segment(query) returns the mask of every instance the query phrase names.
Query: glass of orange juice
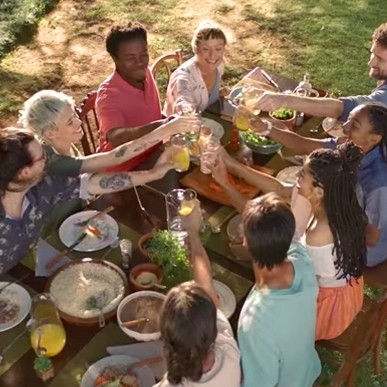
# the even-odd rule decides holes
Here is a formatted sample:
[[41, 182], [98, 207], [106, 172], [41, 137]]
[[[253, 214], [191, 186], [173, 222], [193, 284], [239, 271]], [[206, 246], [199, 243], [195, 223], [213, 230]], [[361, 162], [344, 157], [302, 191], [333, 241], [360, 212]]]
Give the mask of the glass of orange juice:
[[168, 230], [174, 234], [181, 242], [183, 245], [187, 234], [184, 225], [184, 217], [190, 215], [195, 207], [197, 199], [197, 195], [195, 190], [189, 189], [174, 189], [167, 193], [166, 198], [166, 210], [167, 218]]
[[175, 170], [178, 172], [183, 172], [188, 170], [190, 165], [189, 145], [185, 135], [183, 134], [176, 134], [171, 140], [171, 145], [175, 147], [176, 151], [172, 158], [172, 161], [177, 164]]
[[53, 357], [60, 353], [64, 347], [66, 342], [66, 334], [54, 302], [54, 298], [49, 293], [37, 294], [33, 299], [30, 313], [31, 315], [32, 325], [30, 333], [30, 339], [32, 347], [38, 356], [44, 355], [48, 357]]

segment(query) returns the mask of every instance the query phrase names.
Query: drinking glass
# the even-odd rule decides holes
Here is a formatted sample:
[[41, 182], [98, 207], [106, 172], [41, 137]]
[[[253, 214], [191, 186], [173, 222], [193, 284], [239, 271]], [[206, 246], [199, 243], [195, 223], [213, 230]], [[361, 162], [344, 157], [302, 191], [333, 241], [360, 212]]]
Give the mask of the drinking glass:
[[192, 211], [195, 206], [197, 195], [195, 191], [191, 189], [174, 189], [166, 194], [166, 209], [168, 230], [174, 234], [179, 240], [183, 245], [187, 234], [183, 222], [184, 216], [188, 216]]
[[207, 144], [211, 139], [213, 134], [213, 130], [209, 127], [204, 126], [201, 128], [200, 135], [198, 141], [201, 153], [204, 150]]
[[202, 151], [200, 159], [200, 171], [204, 174], [210, 174], [212, 170], [212, 167], [216, 160], [217, 154], [218, 149], [219, 151], [220, 145], [220, 141], [217, 137], [212, 137], [206, 144], [203, 151]]
[[176, 153], [172, 156], [172, 161], [178, 165], [175, 169], [177, 172], [183, 172], [188, 170], [190, 164], [189, 145], [185, 135], [183, 134], [178, 134], [171, 138], [171, 145], [176, 147]]
[[55, 304], [54, 298], [49, 293], [44, 293], [34, 296], [33, 298], [30, 312], [32, 325], [30, 333], [30, 337], [31, 345], [37, 355], [40, 356], [44, 355], [48, 357], [53, 357], [60, 353], [64, 347], [66, 342], [66, 334], [57, 310]]

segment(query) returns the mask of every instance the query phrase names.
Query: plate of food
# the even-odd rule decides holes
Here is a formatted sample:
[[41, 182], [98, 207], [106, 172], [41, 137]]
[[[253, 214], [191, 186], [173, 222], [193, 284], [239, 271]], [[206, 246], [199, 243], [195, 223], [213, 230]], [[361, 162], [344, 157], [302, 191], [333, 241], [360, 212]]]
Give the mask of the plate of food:
[[[117, 237], [119, 229], [117, 222], [108, 214], [104, 214], [96, 219], [91, 221], [89, 225], [98, 230], [98, 235], [90, 233], [73, 249], [82, 252], [91, 252], [100, 250], [110, 245]], [[59, 229], [59, 236], [64, 245], [68, 247], [72, 245], [82, 233], [86, 229], [82, 222], [86, 221], [98, 213], [98, 211], [90, 210], [76, 213], [67, 218], [61, 225]]]
[[282, 148], [282, 144], [271, 139], [260, 135], [249, 129], [248, 130], [240, 131], [238, 132], [239, 138], [244, 143], [254, 152], [258, 154], [267, 155], [273, 154], [278, 152]]
[[83, 376], [81, 383], [81, 387], [150, 387], [155, 384], [155, 380], [152, 370], [147, 366], [142, 366], [133, 368], [129, 367], [140, 361], [137, 358], [125, 355], [114, 355], [103, 358], [91, 365]]
[[[31, 304], [31, 298], [29, 294], [26, 289], [21, 286], [17, 284], [12, 284], [0, 292], [0, 332], [8, 330], [16, 326], [25, 319], [30, 310]], [[8, 284], [8, 282], [0, 282], [0, 289]]]
[[[62, 318], [71, 323], [78, 325], [93, 325], [98, 323], [98, 319], [101, 309], [106, 319], [113, 316], [116, 312], [118, 305], [125, 296], [128, 290], [128, 282], [125, 273], [117, 266], [107, 261], [94, 260], [90, 258], [86, 258], [79, 261], [73, 261], [63, 266], [54, 273], [48, 280], [44, 289], [56, 299], [56, 305]], [[92, 296], [98, 301], [98, 307], [91, 308], [89, 301]]]
[[290, 184], [292, 185], [296, 184], [299, 171], [302, 169], [302, 166], [291, 166], [283, 169], [276, 175], [277, 179], [284, 183]]
[[201, 122], [202, 120], [202, 126], [205, 127], [209, 127], [212, 131], [212, 135], [220, 140], [223, 137], [224, 133], [224, 129], [222, 125], [216, 121], [215, 120], [203, 117], [202, 116]]
[[343, 122], [331, 117], [326, 117], [322, 122], [322, 127], [325, 132], [329, 135], [333, 137], [339, 138], [344, 136], [343, 127]]
[[226, 231], [230, 241], [233, 244], [242, 244], [244, 235], [242, 216], [238, 214], [229, 221], [227, 227]]
[[230, 318], [233, 314], [235, 312], [236, 306], [236, 300], [235, 296], [229, 287], [223, 283], [219, 281], [215, 280], [213, 280], [213, 285], [218, 296], [220, 301], [220, 310], [222, 311], [226, 318]]

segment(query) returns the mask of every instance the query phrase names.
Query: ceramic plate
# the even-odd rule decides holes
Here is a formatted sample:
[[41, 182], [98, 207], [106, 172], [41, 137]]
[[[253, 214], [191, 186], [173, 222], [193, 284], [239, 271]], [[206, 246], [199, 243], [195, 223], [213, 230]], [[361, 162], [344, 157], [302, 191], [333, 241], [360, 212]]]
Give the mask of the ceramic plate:
[[292, 185], [296, 183], [297, 179], [297, 176], [298, 172], [303, 168], [300, 166], [291, 166], [286, 168], [285, 168], [278, 173], [276, 177], [277, 177], [277, 179], [284, 183], [292, 184]]
[[[0, 332], [8, 330], [16, 326], [23, 321], [29, 312], [31, 305], [31, 298], [29, 294], [26, 289], [21, 286], [17, 284], [13, 284], [4, 289], [0, 294], [0, 317], [2, 321], [6, 311], [12, 313], [12, 308], [15, 312], [14, 317], [10, 319], [10, 321], [2, 323], [0, 321]], [[0, 282], [0, 289], [8, 283], [9, 282]]]
[[224, 129], [222, 125], [214, 120], [207, 118], [203, 117], [202, 120], [202, 125], [207, 127], [211, 128], [213, 132], [213, 136], [218, 138], [219, 140], [223, 137], [224, 133]]
[[[116, 239], [119, 230], [117, 222], [108, 214], [104, 214], [99, 218], [91, 222], [91, 225], [97, 228], [102, 233], [98, 237], [93, 235], [89, 235], [78, 245], [74, 249], [75, 251], [86, 252], [93, 252], [104, 248], [108, 246]], [[65, 220], [61, 225], [59, 229], [59, 236], [62, 242], [68, 247], [80, 236], [84, 229], [82, 226], [77, 226], [77, 223], [89, 219], [99, 211], [89, 210], [91, 211], [84, 211], [74, 214]]]
[[322, 122], [322, 127], [325, 132], [329, 135], [333, 137], [343, 137], [344, 135], [342, 124], [344, 124], [342, 122], [334, 118], [328, 117], [326, 117]]
[[243, 241], [244, 232], [243, 228], [242, 217], [240, 214], [238, 214], [230, 220], [227, 226], [227, 234], [232, 244], [241, 244]]
[[226, 318], [230, 318], [233, 314], [236, 308], [236, 300], [235, 296], [231, 290], [228, 286], [216, 280], [213, 280], [213, 284], [216, 291], [220, 299], [220, 310], [222, 311]]
[[[100, 376], [104, 369], [110, 366], [121, 367], [127, 367], [134, 363], [138, 362], [140, 360], [132, 356], [120, 355], [114, 355], [103, 358], [91, 365], [83, 376], [81, 383], [81, 387], [94, 387], [96, 379]], [[155, 383], [155, 379], [153, 374], [151, 370], [148, 366], [143, 366], [133, 369], [132, 373], [133, 372], [137, 374], [139, 379], [139, 385], [142, 387], [152, 387]]]

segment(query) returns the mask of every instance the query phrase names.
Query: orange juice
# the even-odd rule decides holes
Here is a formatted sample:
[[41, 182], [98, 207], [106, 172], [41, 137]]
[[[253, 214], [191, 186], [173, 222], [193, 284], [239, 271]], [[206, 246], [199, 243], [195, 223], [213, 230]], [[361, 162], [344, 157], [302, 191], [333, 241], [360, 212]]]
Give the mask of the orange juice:
[[235, 124], [238, 129], [242, 131], [245, 131], [249, 129], [249, 119], [248, 115], [244, 114], [241, 112], [236, 112], [237, 115], [235, 119]]
[[190, 163], [190, 158], [189, 151], [187, 147], [184, 147], [179, 150], [173, 155], [172, 159], [174, 163], [178, 164], [178, 166], [174, 169], [178, 172], [183, 172], [188, 170]]
[[[38, 355], [38, 346], [45, 349], [46, 351], [45, 355], [49, 357], [53, 357], [61, 352], [66, 342], [66, 334], [63, 327], [61, 325], [53, 324], [48, 323], [35, 327], [31, 331], [30, 338], [32, 347]], [[40, 337], [40, 345], [39, 342], [39, 335]]]

